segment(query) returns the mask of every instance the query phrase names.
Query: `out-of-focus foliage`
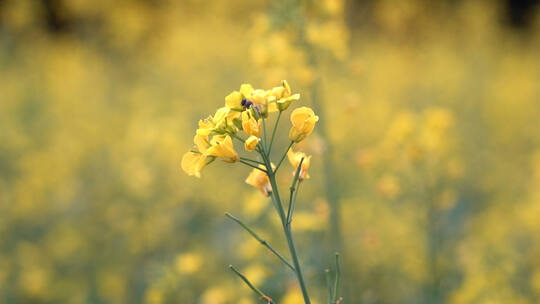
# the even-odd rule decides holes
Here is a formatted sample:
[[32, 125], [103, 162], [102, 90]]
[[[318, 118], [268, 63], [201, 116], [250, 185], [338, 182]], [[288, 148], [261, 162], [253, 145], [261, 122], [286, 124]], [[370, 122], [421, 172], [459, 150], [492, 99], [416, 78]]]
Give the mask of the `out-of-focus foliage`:
[[[320, 118], [328, 136], [303, 142], [311, 157], [310, 180], [301, 185], [294, 228], [310, 291], [323, 304], [325, 287], [323, 269], [329, 267], [322, 255], [333, 248], [324, 248], [332, 207], [322, 192], [325, 169], [321, 159], [329, 146], [333, 147], [334, 189], [340, 197], [346, 303], [539, 303], [540, 295], [540, 132], [537, 123], [540, 113], [540, 18], [537, 10], [529, 28], [518, 30], [504, 25], [504, 7], [493, 1], [370, 1], [369, 5], [335, 0], [315, 1], [85, 1], [3, 0], [0, 7], [0, 303], [236, 303], [247, 304], [259, 301], [226, 268], [231, 262], [279, 303], [298, 304], [300, 295], [293, 277], [273, 256], [222, 215], [228, 210], [247, 220], [280, 251], [287, 252], [276, 218], [269, 216], [269, 201], [243, 183], [248, 172], [224, 163], [207, 168], [201, 180], [191, 179], [180, 170], [180, 156], [191, 144], [196, 120], [223, 104], [223, 97], [244, 81], [265, 88], [287, 78], [308, 104], [313, 97], [309, 90], [318, 80], [325, 115]], [[278, 136], [278, 142], [284, 150], [287, 136]]]

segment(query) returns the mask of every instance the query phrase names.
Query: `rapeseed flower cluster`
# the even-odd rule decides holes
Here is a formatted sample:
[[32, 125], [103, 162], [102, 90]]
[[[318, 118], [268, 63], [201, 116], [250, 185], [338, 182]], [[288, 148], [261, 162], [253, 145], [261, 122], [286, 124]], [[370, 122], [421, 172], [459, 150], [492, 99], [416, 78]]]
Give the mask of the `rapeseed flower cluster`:
[[[262, 153], [261, 142], [266, 145], [267, 141], [264, 137], [262, 123], [272, 113], [280, 113], [288, 109], [292, 102], [300, 100], [300, 94], [293, 94], [287, 81], [283, 80], [279, 86], [267, 90], [256, 89], [250, 84], [242, 84], [239, 89], [232, 92], [226, 96], [224, 106], [216, 110], [215, 114], [200, 120], [193, 140], [194, 144], [191, 150], [185, 153], [182, 158], [181, 167], [188, 175], [199, 177], [203, 168], [218, 158], [225, 162], [234, 163], [242, 160], [234, 146], [233, 139], [237, 139], [243, 143], [245, 151], [252, 152], [258, 149]], [[311, 134], [319, 118], [312, 109], [305, 107], [299, 107], [294, 110], [290, 117], [292, 125], [288, 136], [292, 142], [297, 143], [301, 141]], [[245, 182], [258, 188], [267, 195], [271, 189], [267, 181], [268, 177], [264, 174], [265, 168], [264, 164], [259, 164], [260, 169], [256, 167]], [[301, 178], [308, 176], [306, 171], [309, 166], [309, 159], [306, 155], [302, 154], [306, 159], [302, 166]], [[294, 167], [298, 166], [299, 158], [289, 157]]]
[[[189, 175], [199, 177], [201, 171], [204, 167], [218, 158], [231, 163], [239, 162], [253, 168], [245, 182], [261, 191], [265, 196], [270, 197], [281, 221], [293, 263], [288, 261], [239, 219], [227, 213], [228, 217], [236, 222], [263, 245], [267, 247], [289, 268], [295, 272], [305, 304], [311, 304], [292, 237], [291, 224], [299, 186], [301, 181], [310, 177], [308, 173], [311, 157], [300, 151], [292, 151], [293, 145], [302, 141], [312, 133], [319, 118], [309, 107], [299, 107], [293, 110], [290, 116], [289, 144], [276, 165], [271, 159], [271, 153], [277, 129], [282, 113], [290, 107], [293, 102], [300, 100], [300, 94], [293, 94], [287, 81], [283, 80], [279, 86], [266, 90], [253, 88], [251, 84], [242, 84], [238, 91], [233, 91], [225, 97], [225, 105], [217, 110], [215, 114], [199, 121], [194, 140], [194, 147], [184, 154], [181, 165], [183, 170]], [[294, 168], [289, 197], [288, 206], [284, 204], [277, 186], [276, 173], [286, 157]], [[268, 303], [274, 303], [272, 299], [253, 286], [254, 274], [249, 274], [251, 281], [231, 264], [230, 269], [244, 281], [261, 299], [265, 299]], [[251, 156], [240, 157], [233, 144], [233, 139], [239, 141]], [[271, 134], [267, 128], [266, 121], [272, 113], [278, 113]], [[334, 289], [337, 297], [338, 287]]]

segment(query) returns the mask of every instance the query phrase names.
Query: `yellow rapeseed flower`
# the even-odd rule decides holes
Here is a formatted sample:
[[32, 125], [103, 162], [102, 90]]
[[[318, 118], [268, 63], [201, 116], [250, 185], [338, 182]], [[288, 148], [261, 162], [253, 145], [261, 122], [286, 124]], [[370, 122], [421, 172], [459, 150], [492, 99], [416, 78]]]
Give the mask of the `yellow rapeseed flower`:
[[250, 152], [255, 150], [260, 140], [261, 139], [257, 137], [252, 135], [245, 141], [244, 145], [245, 149]]
[[291, 164], [295, 169], [293, 172], [294, 175], [299, 165], [302, 158], [304, 158], [300, 172], [299, 177], [301, 179], [308, 179], [311, 177], [310, 176], [307, 172], [310, 166], [310, 162], [311, 156], [309, 156], [302, 152], [293, 152], [292, 149], [287, 152], [288, 159]]
[[315, 124], [319, 119], [315, 114], [311, 108], [305, 107], [301, 107], [295, 109], [291, 114], [290, 121], [291, 119], [292, 127], [289, 133], [289, 138], [295, 142], [299, 142], [311, 134], [314, 128]]
[[293, 101], [296, 101], [300, 99], [300, 94], [295, 94], [290, 96], [282, 98], [276, 101], [279, 111], [283, 111], [287, 109]]
[[252, 135], [260, 138], [261, 132], [261, 125], [260, 120], [258, 120], [254, 117], [253, 116], [251, 111], [246, 111], [242, 112], [242, 127], [245, 132], [249, 135]]
[[189, 151], [191, 152], [186, 152], [183, 156], [181, 163], [182, 168], [188, 175], [193, 176], [200, 178], [200, 172], [206, 164], [206, 160], [207, 156], [204, 154], [199, 152], [195, 152]]
[[198, 126], [200, 127], [196, 130], [196, 134], [198, 135], [205, 136], [211, 135], [209, 134], [214, 130], [214, 126], [212, 122], [212, 117], [210, 117], [208, 118], [199, 120]]
[[212, 119], [213, 124], [216, 129], [219, 129], [225, 126], [226, 126], [227, 121], [226, 120], [230, 111], [230, 108], [226, 107], [223, 107], [218, 109]]
[[208, 142], [208, 135], [201, 135], [198, 131], [194, 138], [194, 147], [193, 151], [186, 152], [183, 156], [181, 163], [182, 168], [188, 175], [193, 176], [200, 178], [200, 172], [206, 165], [208, 156], [207, 151], [210, 145]]
[[241, 93], [237, 91], [234, 91], [225, 97], [225, 106], [232, 109], [241, 109], [242, 107], [241, 103], [242, 99], [242, 95]]
[[[259, 189], [265, 196], [269, 196], [272, 190], [271, 184], [269, 179], [266, 173], [262, 171], [257, 169], [253, 169], [245, 181], [246, 183]], [[259, 165], [259, 168], [264, 169], [266, 169], [264, 165]], [[274, 167], [273, 165], [272, 163], [272, 167]]]
[[287, 109], [290, 105], [292, 101], [300, 100], [300, 94], [290, 95], [292, 94], [290, 86], [286, 80], [282, 80], [282, 85], [278, 87], [274, 87], [273, 89], [269, 91], [269, 97], [268, 99], [271, 104], [276, 104], [278, 111], [283, 111]]
[[214, 136], [209, 144], [211, 145], [207, 152], [208, 155], [212, 156], [225, 158], [225, 162], [235, 162], [239, 160], [239, 157], [233, 146], [232, 139], [229, 135], [222, 135], [218, 136]]
[[250, 84], [242, 84], [240, 88], [240, 92], [243, 98], [249, 99], [251, 97], [252, 93], [254, 90], [253, 86]]

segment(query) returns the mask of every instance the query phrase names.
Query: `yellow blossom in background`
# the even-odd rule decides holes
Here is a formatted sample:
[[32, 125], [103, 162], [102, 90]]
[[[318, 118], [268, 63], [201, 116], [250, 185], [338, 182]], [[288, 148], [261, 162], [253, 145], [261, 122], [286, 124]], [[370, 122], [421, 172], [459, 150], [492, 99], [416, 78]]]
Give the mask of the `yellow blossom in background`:
[[387, 197], [392, 199], [394, 198], [399, 194], [400, 190], [400, 186], [398, 181], [396, 177], [389, 175], [388, 175], [381, 177], [377, 184], [377, 190], [382, 196]]
[[150, 289], [146, 291], [145, 296], [145, 304], [159, 304], [163, 303], [163, 300], [164, 296], [162, 291], [158, 289]]
[[197, 272], [201, 267], [203, 263], [203, 259], [201, 255], [193, 252], [187, 252], [189, 253], [184, 253], [177, 256], [175, 261], [175, 265], [176, 269], [180, 274], [187, 275]]
[[259, 143], [260, 141], [261, 140], [257, 137], [252, 135], [246, 139], [245, 144], [244, 146], [246, 151], [254, 151]]
[[294, 152], [292, 149], [288, 151], [287, 156], [290, 163], [293, 167], [294, 168], [293, 175], [294, 175], [301, 161], [303, 158], [302, 165], [299, 176], [300, 179], [307, 179], [311, 178], [307, 171], [310, 167], [310, 163], [311, 155], [309, 156], [302, 152]]
[[[333, 267], [321, 253], [337, 250], [329, 244], [336, 238], [326, 233], [336, 219], [344, 246], [343, 288], [352, 292], [342, 303], [510, 303], [537, 304], [540, 295], [540, 135], [536, 122], [540, 116], [540, 13], [538, 5], [495, 0], [467, 1], [384, 0], [364, 1], [325, 0], [315, 1], [103, 1], [81, 0], [60, 1], [0, 0], [0, 287], [0, 303], [265, 303], [224, 267], [233, 261], [278, 303], [304, 303], [292, 273], [254, 239], [223, 219], [223, 211], [235, 212], [289, 260], [279, 218], [271, 216], [272, 206], [263, 172], [220, 162], [245, 157], [261, 163], [253, 138], [243, 130], [242, 112], [256, 122], [250, 132], [258, 129], [260, 144], [268, 144], [278, 114], [305, 105], [313, 108], [326, 126], [293, 145], [292, 153], [308, 152], [325, 160], [306, 169], [315, 180], [301, 185], [292, 223], [310, 294], [319, 303], [326, 303], [323, 269]], [[270, 154], [274, 161], [286, 154], [290, 124], [282, 116]], [[283, 163], [276, 177], [286, 201], [292, 169]], [[256, 175], [251, 186], [241, 183], [247, 175]], [[204, 184], [188, 176], [205, 176]], [[328, 182], [327, 167], [336, 174]], [[260, 119], [266, 119], [266, 138]], [[213, 163], [212, 174], [202, 173]]]
[[211, 287], [203, 293], [200, 302], [202, 304], [223, 304], [230, 303], [229, 301], [230, 297], [230, 293], [226, 288], [222, 287]]
[[[300, 290], [298, 290], [294, 288], [290, 288], [279, 303], [288, 304], [298, 304], [303, 302], [303, 298]], [[310, 301], [312, 304], [316, 304], [319, 303], [315, 300]]]
[[258, 264], [255, 264], [251, 265], [247, 268], [243, 270], [244, 274], [249, 278], [252, 283], [256, 285], [260, 285], [261, 284], [268, 273], [268, 272], [262, 265]]
[[295, 108], [291, 114], [290, 118], [292, 125], [289, 133], [289, 137], [292, 141], [297, 142], [301, 141], [311, 134], [314, 128], [315, 124], [319, 119], [315, 114], [311, 108], [305, 107]]

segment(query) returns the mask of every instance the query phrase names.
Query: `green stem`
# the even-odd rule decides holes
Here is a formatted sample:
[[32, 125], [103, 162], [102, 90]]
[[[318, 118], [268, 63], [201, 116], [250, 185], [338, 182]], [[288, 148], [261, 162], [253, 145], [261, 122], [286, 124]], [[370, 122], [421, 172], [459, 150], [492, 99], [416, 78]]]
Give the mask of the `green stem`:
[[267, 173], [267, 171], [252, 164], [241, 159], [238, 161], [246, 165], [255, 169], [257, 169], [265, 173]]
[[331, 282], [329, 269], [326, 269], [325, 271], [325, 275], [327, 284], [328, 294], [328, 298], [327, 300], [328, 304], [332, 304], [332, 286]]
[[234, 267], [231, 265], [229, 265], [229, 268], [247, 284], [250, 289], [251, 289], [257, 294], [261, 297], [260, 298], [265, 300], [269, 303], [273, 304], [274, 303], [272, 299], [264, 294], [263, 292], [256, 287], [241, 273]]
[[297, 197], [299, 190], [300, 185], [302, 181], [303, 180], [299, 180], [297, 184], [296, 190], [294, 194], [293, 201], [294, 202], [292, 207], [291, 214], [290, 218], [288, 223], [290, 224], [292, 221], [292, 212], [294, 212], [295, 205], [296, 203]]
[[240, 157], [240, 160], [253, 162], [261, 165], [265, 165], [265, 163], [255, 160], [250, 159], [248, 158]]
[[336, 303], [338, 300], [339, 289], [340, 281], [340, 275], [341, 275], [339, 259], [339, 253], [336, 252], [335, 254], [336, 270], [336, 274], [334, 286], [333, 301], [333, 303]]
[[[272, 189], [272, 197], [274, 201], [280, 217], [286, 238], [295, 271], [296, 276], [299, 283], [305, 304], [311, 304], [311, 303], [301, 269], [294, 242], [291, 230], [291, 226], [287, 224], [286, 220], [287, 221], [275, 176], [276, 170], [272, 170], [269, 159], [266, 157], [264, 149], [261, 154], [266, 164], [268, 172], [267, 174], [269, 178]], [[292, 144], [289, 146], [289, 149]]]
[[295, 271], [294, 267], [280, 254], [265, 240], [262, 238], [255, 232], [239, 219], [228, 213], [225, 215], [237, 223], [242, 227], [259, 242], [264, 246], [266, 247], [284, 263], [292, 270]]
[[243, 143], [246, 141], [237, 135], [233, 133], [230, 133], [231, 136], [236, 139]]
[[279, 162], [274, 171], [277, 171], [279, 168], [281, 164], [287, 155], [288, 152], [294, 143], [294, 141], [291, 141], [291, 142], [283, 155]]
[[262, 115], [261, 116], [263, 127], [263, 137], [262, 139], [264, 148], [266, 151], [267, 145], [267, 136], [266, 121]]
[[287, 223], [289, 226], [292, 220], [292, 215], [294, 210], [295, 198], [295, 194], [297, 189], [296, 184], [298, 183], [299, 186], [300, 181], [299, 179], [303, 161], [304, 161], [304, 158], [302, 157], [299, 164], [297, 168], [293, 179], [291, 183], [290, 189], [290, 193], [289, 204], [287, 214]]
[[282, 112], [281, 110], [278, 114], [273, 130], [270, 142], [267, 153], [267, 156], [270, 156], [271, 151], [275, 136], [276, 132], [279, 122]]

